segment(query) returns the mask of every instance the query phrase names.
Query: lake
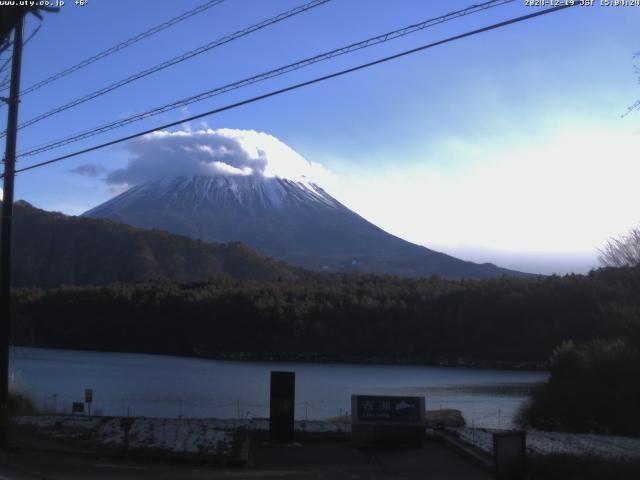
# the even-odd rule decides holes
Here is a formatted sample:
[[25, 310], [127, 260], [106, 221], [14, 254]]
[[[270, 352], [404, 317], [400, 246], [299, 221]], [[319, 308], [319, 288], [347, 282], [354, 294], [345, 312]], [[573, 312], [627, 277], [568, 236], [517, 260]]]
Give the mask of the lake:
[[319, 419], [337, 416], [349, 411], [351, 394], [425, 395], [427, 409], [452, 408], [461, 410], [469, 425], [491, 428], [509, 428], [517, 411], [526, 400], [532, 387], [548, 378], [546, 371], [514, 371], [447, 367], [259, 362], [243, 362], [138, 354], [77, 351], [14, 347], [11, 351], [12, 388], [29, 396], [41, 411], [69, 411], [73, 401], [84, 401], [84, 388], [93, 388], [92, 412], [108, 415], [211, 417], [223, 418], [268, 417], [269, 372], [273, 370], [296, 371], [296, 419]]

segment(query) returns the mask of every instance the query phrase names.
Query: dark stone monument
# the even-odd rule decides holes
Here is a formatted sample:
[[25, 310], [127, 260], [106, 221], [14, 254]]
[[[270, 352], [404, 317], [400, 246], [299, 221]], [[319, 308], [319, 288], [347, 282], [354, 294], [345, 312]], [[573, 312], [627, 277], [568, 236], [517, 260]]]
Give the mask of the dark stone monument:
[[270, 434], [272, 442], [285, 443], [289, 443], [293, 441], [294, 437], [294, 416], [295, 394], [295, 372], [281, 372], [271, 371], [271, 378], [270, 401]]
[[526, 469], [526, 431], [508, 431], [508, 432], [493, 433], [494, 467], [494, 477], [498, 480], [524, 480]]

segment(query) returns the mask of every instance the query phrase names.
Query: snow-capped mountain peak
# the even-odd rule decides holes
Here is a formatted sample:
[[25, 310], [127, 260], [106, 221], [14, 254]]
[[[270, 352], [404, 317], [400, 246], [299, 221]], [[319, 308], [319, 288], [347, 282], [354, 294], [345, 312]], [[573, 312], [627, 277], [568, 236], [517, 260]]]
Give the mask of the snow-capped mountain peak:
[[193, 211], [210, 208], [219, 208], [223, 206], [252, 210], [281, 209], [306, 204], [307, 206], [315, 204], [329, 208], [345, 208], [315, 183], [256, 175], [245, 176], [235, 175], [220, 175], [218, 176], [202, 176], [165, 178], [135, 186], [109, 201], [85, 213], [86, 216], [106, 216], [141, 202], [156, 200], [164, 202], [168, 208], [179, 208], [187, 206]]
[[485, 277], [520, 274], [488, 264], [480, 265], [460, 260], [405, 241], [380, 229], [343, 205], [315, 183], [260, 175], [209, 175], [167, 177], [141, 184], [86, 212], [84, 216], [108, 218], [144, 228], [156, 228], [202, 240], [221, 242], [240, 241], [264, 254], [307, 268], [326, 271], [353, 270], [411, 276], [425, 276], [437, 274], [447, 277]]

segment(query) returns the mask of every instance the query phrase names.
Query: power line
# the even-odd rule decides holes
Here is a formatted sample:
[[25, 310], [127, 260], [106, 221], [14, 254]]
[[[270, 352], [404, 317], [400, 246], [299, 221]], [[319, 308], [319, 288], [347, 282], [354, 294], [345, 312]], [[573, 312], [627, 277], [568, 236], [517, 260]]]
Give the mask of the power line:
[[[18, 128], [21, 129], [39, 122], [49, 117], [101, 96], [123, 86], [204, 53], [214, 48], [218, 47], [294, 16], [300, 14], [331, 1], [332, 0], [313, 0], [303, 5], [299, 6], [244, 29], [238, 31], [178, 56], [137, 73], [65, 104], [22, 123]], [[0, 136], [0, 138], [4, 136], [3, 132]]]
[[110, 146], [155, 132], [179, 125], [183, 123], [219, 113], [298, 89], [327, 80], [338, 77], [397, 59], [431, 48], [475, 35], [507, 26], [578, 5], [578, 3], [558, 6], [511, 19], [431, 43], [376, 60], [293, 85], [209, 111], [134, 134], [97, 145], [52, 159], [15, 170], [17, 173], [27, 171]]
[[183, 99], [137, 114], [121, 119], [50, 142], [35, 147], [29, 150], [21, 152], [18, 157], [31, 156], [85, 139], [145, 119], [219, 95], [234, 90], [279, 76], [314, 64], [323, 61], [405, 36], [430, 27], [464, 16], [509, 3], [516, 0], [492, 0], [444, 15], [430, 19], [392, 31], [311, 57], [235, 82]]
[[191, 17], [201, 13], [225, 1], [226, 0], [210, 0], [205, 3], [197, 7], [154, 27], [94, 55], [29, 87], [20, 93], [23, 96], [30, 93], [40, 88], [81, 69], [95, 62], [126, 48], [142, 40], [160, 32]]
[[[40, 29], [42, 25], [38, 25], [24, 41], [23, 43], [23, 47], [25, 46], [36, 36]], [[11, 62], [11, 57], [9, 57], [1, 67], [0, 65], [0, 72], [2, 72]]]
[[[11, 74], [7, 73], [0, 83], [0, 87], [1, 86], [9, 85], [10, 81], [10, 75]], [[8, 59], [2, 67], [0, 67], [0, 74], [3, 70], [5, 65], [6, 67], [11, 60], [12, 59]], [[2, 105], [2, 103], [0, 103], [0, 108]]]
[[13, 40], [10, 40], [8, 36], [7, 35], [6, 39], [2, 39], [4, 40], [0, 45], [0, 53], [2, 53], [4, 52], [13, 45]]
[[[36, 36], [40, 29], [42, 25], [38, 25], [24, 41], [22, 46], [24, 47]], [[11, 56], [4, 63], [4, 64], [0, 66], [0, 74], [11, 62]], [[8, 77], [0, 83], [0, 88], [2, 88], [9, 84], [9, 79]]]
[[27, 45], [37, 34], [39, 31], [42, 25], [38, 25], [31, 33], [24, 42], [23, 46]]

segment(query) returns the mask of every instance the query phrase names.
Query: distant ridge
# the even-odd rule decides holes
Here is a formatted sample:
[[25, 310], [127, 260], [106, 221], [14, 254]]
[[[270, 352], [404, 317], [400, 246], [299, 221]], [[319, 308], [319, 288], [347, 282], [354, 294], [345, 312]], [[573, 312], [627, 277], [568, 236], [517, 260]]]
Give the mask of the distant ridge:
[[466, 261], [407, 242], [384, 231], [353, 212], [314, 183], [257, 175], [221, 175], [164, 178], [139, 185], [84, 213], [84, 217], [107, 218], [143, 228], [155, 228], [203, 240], [219, 242], [239, 241], [266, 255], [274, 257], [291, 264], [318, 271], [337, 272], [352, 271], [418, 277], [437, 275], [447, 278], [487, 278], [504, 276], [531, 276], [529, 274], [501, 268], [489, 263], [481, 264]]
[[255, 279], [294, 279], [305, 273], [301, 270], [292, 268], [279, 261], [266, 257], [239, 243], [217, 244], [203, 242], [157, 230], [144, 230], [108, 220], [74, 217], [38, 209], [23, 201], [15, 203], [14, 226], [13, 259], [12, 265], [14, 284], [18, 286], [31, 286], [52, 287], [64, 284], [71, 285], [103, 285], [115, 282], [133, 283], [154, 280], [196, 281], [212, 278]]

